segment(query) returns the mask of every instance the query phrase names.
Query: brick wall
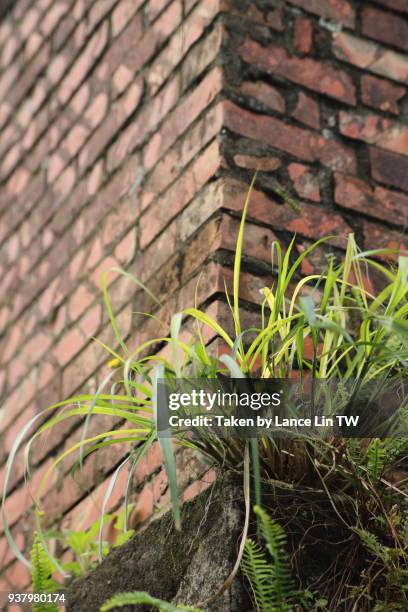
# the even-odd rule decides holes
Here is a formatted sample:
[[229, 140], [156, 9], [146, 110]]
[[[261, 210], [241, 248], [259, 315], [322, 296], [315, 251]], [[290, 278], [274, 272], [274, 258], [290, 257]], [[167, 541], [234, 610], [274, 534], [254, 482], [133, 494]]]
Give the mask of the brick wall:
[[[408, 246], [404, 233], [408, 212], [408, 134], [406, 85], [408, 80], [408, 5], [405, 0], [286, 0], [52, 0], [17, 0], [5, 11], [0, 24], [0, 372], [0, 479], [13, 441], [28, 420], [51, 403], [80, 391], [95, 391], [108, 374], [106, 351], [90, 340], [93, 335], [110, 344], [115, 342], [101, 300], [101, 273], [118, 264], [139, 276], [164, 303], [156, 314], [168, 322], [171, 313], [192, 303], [199, 275], [198, 302], [223, 321], [228, 317], [223, 296], [224, 278], [230, 283], [234, 241], [247, 185], [255, 169], [260, 171], [249, 214], [242, 290], [244, 317], [251, 323], [261, 287], [269, 281], [270, 242], [276, 237], [286, 243], [296, 231], [299, 251], [322, 235], [333, 234], [332, 241], [303, 263], [305, 274], [318, 269], [328, 250], [340, 253], [349, 232], [354, 231], [362, 248]], [[89, 460], [79, 481], [68, 478], [69, 462], [47, 486], [44, 505], [47, 521], [79, 527], [95, 519], [110, 475], [127, 450], [119, 447]], [[108, 278], [120, 329], [131, 345], [159, 333], [156, 323], [134, 313], [155, 308], [147, 296], [111, 271]], [[155, 447], [134, 476], [139, 523], [166, 504], [168, 493], [159, 451]], [[24, 485], [23, 458], [19, 455], [11, 480], [7, 514], [20, 548], [28, 547], [33, 523], [30, 492]], [[82, 432], [75, 423], [59, 428], [32, 452], [32, 487], [33, 491], [57, 452], [79, 440]], [[26, 586], [29, 578], [23, 566], [15, 562], [0, 531], [1, 588]], [[179, 459], [182, 496], [187, 499], [214, 476], [208, 473], [195, 484], [204, 467], [181, 452]], [[122, 471], [109, 506], [119, 506], [128, 474]], [[301, 203], [300, 215], [282, 203], [281, 186]], [[94, 418], [92, 431], [101, 427], [101, 419]]]

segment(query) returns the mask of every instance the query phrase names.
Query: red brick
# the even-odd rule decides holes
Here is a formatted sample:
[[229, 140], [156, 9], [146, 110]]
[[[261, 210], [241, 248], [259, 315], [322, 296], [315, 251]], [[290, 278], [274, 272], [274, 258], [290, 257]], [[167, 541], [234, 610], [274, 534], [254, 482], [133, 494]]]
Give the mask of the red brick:
[[405, 12], [408, 13], [408, 5], [406, 4], [406, 0], [372, 0], [377, 3], [388, 8], [397, 10], [401, 12]]
[[400, 113], [398, 103], [405, 94], [406, 90], [403, 86], [397, 86], [386, 80], [368, 75], [363, 75], [361, 78], [361, 91], [362, 101], [369, 106], [396, 114]]
[[316, 202], [320, 201], [320, 192], [318, 178], [313, 173], [309, 167], [302, 164], [292, 163], [288, 167], [289, 175], [293, 183], [295, 189], [298, 195], [303, 198], [309, 199]]
[[94, 99], [87, 109], [85, 113], [85, 120], [89, 123], [90, 127], [95, 128], [99, 125], [106, 115], [108, 108], [109, 101], [108, 100], [108, 96], [102, 92]]
[[39, 21], [40, 13], [36, 7], [31, 7], [24, 15], [19, 27], [21, 33], [23, 38], [27, 38], [31, 32], [35, 29]]
[[135, 230], [131, 230], [117, 245], [114, 253], [116, 258], [121, 266], [133, 259], [135, 251], [136, 239], [136, 234]]
[[340, 132], [346, 136], [367, 142], [400, 154], [408, 154], [408, 129], [405, 125], [377, 115], [370, 115], [360, 116], [355, 113], [341, 111], [339, 116]]
[[31, 57], [36, 53], [43, 43], [43, 37], [37, 32], [32, 32], [27, 41], [24, 51], [27, 55], [27, 57]]
[[58, 196], [60, 202], [68, 195], [72, 188], [75, 183], [76, 175], [75, 171], [73, 167], [68, 167], [58, 178], [54, 185], [54, 191]]
[[245, 62], [252, 64], [270, 74], [277, 74], [283, 78], [323, 94], [353, 105], [356, 101], [354, 84], [348, 74], [343, 71], [313, 59], [293, 57], [289, 56], [283, 48], [275, 46], [263, 47], [254, 41], [248, 39], [239, 49], [240, 55]]
[[408, 196], [400, 192], [392, 191], [379, 186], [372, 187], [360, 179], [339, 173], [335, 173], [335, 180], [336, 184], [335, 193], [335, 201], [341, 206], [352, 210], [356, 210], [370, 216], [400, 225], [406, 225], [408, 218]]
[[358, 67], [391, 79], [404, 83], [408, 82], [408, 59], [404, 55], [385, 48], [377, 44], [354, 36], [345, 32], [334, 33], [332, 49], [334, 53], [338, 58]]
[[278, 158], [270, 157], [260, 157], [248, 155], [238, 154], [234, 156], [234, 163], [238, 166], [242, 168], [251, 169], [260, 171], [269, 172], [273, 171], [280, 167], [281, 162]]
[[406, 20], [393, 14], [369, 7], [365, 7], [362, 14], [362, 30], [363, 34], [386, 44], [394, 45], [405, 51], [408, 51], [408, 24]]
[[191, 95], [185, 98], [172, 114], [169, 115], [165, 124], [150, 140], [144, 152], [144, 165], [145, 169], [151, 169], [159, 157], [174, 143], [176, 139], [198, 116], [214, 99], [221, 90], [223, 85], [223, 75], [219, 68], [215, 66], [194, 90]]
[[284, 151], [301, 159], [309, 162], [320, 161], [323, 165], [335, 170], [342, 170], [354, 173], [356, 168], [355, 154], [341, 143], [333, 139], [328, 139], [308, 131], [282, 122], [272, 117], [253, 114], [246, 110], [242, 109], [227, 100], [224, 104], [225, 112], [225, 124], [230, 130]]
[[59, 98], [62, 103], [66, 103], [76, 89], [81, 83], [87, 73], [95, 63], [105, 48], [108, 38], [108, 26], [107, 22], [103, 22], [87, 44], [85, 48], [77, 59], [65, 78], [63, 80], [59, 89]]
[[[276, 239], [276, 235], [268, 228], [263, 227], [248, 222], [245, 229], [244, 251], [246, 256], [261, 260], [269, 264], [270, 263], [271, 249], [272, 242]], [[235, 253], [237, 239], [239, 230], [239, 220], [233, 218], [228, 215], [223, 214], [221, 218], [221, 224], [219, 228], [218, 246], [216, 242], [211, 250], [214, 251], [218, 248], [228, 249]], [[199, 244], [202, 242], [198, 239]], [[206, 254], [201, 253], [204, 257]]]
[[401, 232], [398, 232], [386, 229], [382, 226], [363, 220], [364, 246], [367, 249], [390, 249], [397, 252], [381, 255], [381, 259], [388, 259], [397, 260], [399, 252], [400, 253], [408, 256], [408, 237]]
[[[218, 147], [218, 143], [213, 143], [196, 159], [191, 167], [186, 170], [180, 180], [175, 183], [164, 195], [148, 208], [146, 213], [140, 218], [140, 246], [143, 248], [149, 244], [154, 238], [187, 204], [197, 192], [214, 174], [218, 169], [220, 165], [220, 161]], [[173, 202], [171, 207], [165, 206], [168, 201]]]
[[102, 314], [101, 305], [97, 304], [84, 315], [80, 320], [78, 324], [86, 339], [90, 338], [90, 337], [95, 335], [100, 326], [102, 318]]
[[88, 103], [90, 95], [90, 89], [89, 84], [85, 82], [78, 90], [76, 94], [72, 98], [69, 103], [70, 107], [72, 107], [76, 114], [81, 114], [86, 107]]
[[131, 82], [133, 78], [133, 74], [131, 70], [124, 65], [120, 65], [117, 69], [113, 76], [113, 84], [117, 94], [120, 95], [128, 86]]
[[313, 26], [312, 22], [308, 19], [301, 17], [297, 17], [294, 22], [293, 43], [295, 48], [298, 53], [305, 54], [309, 53], [312, 49], [313, 45]]
[[219, 0], [205, 0], [205, 2], [200, 2], [185, 21], [182, 28], [178, 30], [173, 34], [168, 44], [153, 62], [149, 70], [147, 77], [150, 92], [153, 94], [160, 88], [176, 66], [188, 52], [191, 47], [201, 36], [220, 10], [220, 4]]
[[130, 126], [126, 129], [113, 147], [108, 159], [108, 167], [115, 168], [122, 162], [133, 148], [141, 144], [149, 133], [154, 131], [159, 122], [171, 111], [180, 99], [181, 94], [208, 66], [216, 58], [221, 42], [221, 30], [218, 26], [213, 31], [194, 47], [187, 58], [182, 68], [183, 79], [181, 83], [177, 75], [164, 86], [159, 95], [154, 98], [149, 105], [141, 110], [138, 122]]
[[81, 283], [77, 289], [70, 298], [68, 308], [69, 316], [71, 321], [75, 321], [88, 307], [91, 304], [95, 297], [94, 293], [89, 291], [84, 283]]
[[167, 5], [168, 3], [169, 5], [170, 0], [149, 0], [148, 9], [149, 19], [151, 23]]
[[295, 108], [292, 113], [293, 117], [304, 124], [315, 129], [320, 129], [320, 114], [319, 103], [315, 100], [308, 96], [301, 91], [298, 96], [297, 102]]
[[177, 149], [170, 149], [162, 159], [156, 165], [152, 172], [144, 183], [141, 192], [140, 200], [142, 209], [146, 208], [152, 200], [165, 190], [183, 171], [186, 166], [200, 150], [206, 146], [221, 130], [223, 117], [221, 104], [212, 108], [189, 130], [185, 134], [179, 142]]
[[64, 337], [62, 339], [53, 350], [53, 354], [54, 354], [59, 364], [63, 366], [69, 362], [83, 347], [85, 343], [81, 334], [75, 326], [71, 331], [65, 333]]
[[370, 147], [370, 158], [372, 175], [374, 179], [382, 183], [388, 184], [394, 187], [408, 191], [408, 158], [374, 147]]
[[38, 380], [38, 387], [41, 388], [45, 387], [54, 378], [56, 373], [55, 368], [51, 363], [45, 362], [41, 362], [40, 367], [40, 372]]
[[24, 587], [29, 587], [31, 584], [31, 578], [30, 573], [28, 568], [20, 562], [17, 561], [5, 569], [2, 575], [2, 579], [7, 586], [7, 590], [17, 591], [18, 590], [24, 590]]
[[139, 82], [131, 85], [124, 95], [118, 99], [107, 115], [106, 119], [91, 136], [82, 150], [79, 157], [79, 166], [83, 172], [93, 164], [96, 159], [122, 125], [137, 108], [139, 105], [143, 92], [142, 84]]
[[269, 85], [261, 81], [255, 82], [247, 81], [241, 84], [241, 92], [258, 100], [266, 107], [283, 114], [285, 111], [285, 100], [276, 88]]
[[74, 157], [82, 147], [89, 135], [89, 129], [79, 123], [70, 130], [65, 139], [63, 143], [64, 149], [66, 149], [68, 153], [70, 158]]
[[147, 521], [153, 514], [154, 510], [154, 501], [153, 490], [151, 484], [147, 483], [139, 494], [137, 495], [135, 505], [133, 509], [129, 518], [131, 527], [136, 528]]
[[54, 2], [48, 11], [47, 10], [43, 16], [42, 15], [40, 29], [44, 36], [46, 37], [53, 31], [55, 27], [61, 19], [69, 10], [69, 2]]
[[112, 14], [112, 30], [113, 36], [117, 36], [128, 24], [131, 19], [134, 15], [139, 9], [142, 3], [142, 0], [122, 0], [114, 10]]
[[[295, 212], [288, 204], [279, 204], [272, 200], [263, 193], [255, 189], [252, 194], [249, 210], [249, 216], [270, 226], [275, 230], [281, 230], [298, 233], [308, 238], [318, 239], [323, 236], [334, 235], [335, 237], [330, 243], [345, 247], [347, 236], [352, 230], [340, 215], [327, 210], [322, 206], [304, 203], [300, 203], [300, 213]], [[224, 188], [222, 208], [238, 211], [241, 211], [247, 192], [247, 185], [238, 181], [230, 180]]]
[[9, 334], [5, 341], [2, 342], [1, 359], [1, 363], [6, 363], [15, 353], [19, 347], [20, 343], [23, 338], [22, 330], [19, 326], [15, 326], [10, 329]]
[[398, 192], [389, 190], [379, 186], [372, 188], [361, 180], [338, 173], [336, 176], [336, 181], [335, 200], [339, 205], [353, 210], [357, 210], [367, 215], [386, 221], [405, 226], [408, 219], [408, 196]]
[[103, 178], [103, 160], [94, 165], [90, 173], [87, 178], [87, 191], [90, 196], [92, 196], [96, 194], [102, 182]]
[[328, 19], [338, 22], [348, 27], [353, 28], [355, 23], [355, 12], [351, 3], [346, 0], [326, 0], [323, 2], [320, 0], [289, 0], [290, 3], [309, 12], [313, 13], [322, 17]]
[[26, 342], [20, 355], [20, 358], [23, 358], [30, 368], [35, 363], [40, 360], [43, 356], [50, 348], [53, 340], [51, 336], [46, 334], [47, 333], [39, 332], [37, 334]]
[[17, 36], [9, 36], [3, 47], [2, 51], [2, 55], [0, 59], [0, 63], [3, 68], [9, 65], [17, 53], [20, 48], [20, 42]]

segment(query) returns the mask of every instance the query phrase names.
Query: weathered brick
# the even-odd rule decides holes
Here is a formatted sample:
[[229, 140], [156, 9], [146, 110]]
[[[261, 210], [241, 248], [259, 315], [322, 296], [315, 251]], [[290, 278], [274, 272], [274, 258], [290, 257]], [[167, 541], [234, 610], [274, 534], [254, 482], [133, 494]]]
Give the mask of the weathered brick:
[[234, 163], [238, 166], [242, 168], [251, 169], [255, 170], [268, 172], [273, 171], [280, 167], [281, 163], [279, 159], [275, 157], [261, 157], [248, 155], [238, 154], [234, 156]]
[[284, 78], [323, 94], [353, 105], [356, 101], [354, 84], [348, 74], [343, 71], [313, 59], [293, 57], [289, 56], [283, 48], [275, 46], [263, 47], [254, 41], [247, 39], [239, 49], [240, 55], [245, 62], [252, 64], [270, 74], [276, 74]]
[[348, 137], [358, 139], [401, 154], [408, 154], [408, 127], [403, 124], [372, 114], [363, 116], [352, 113], [341, 111], [339, 117], [340, 132]]
[[53, 31], [55, 27], [69, 9], [69, 2], [54, 2], [50, 9], [43, 16], [41, 20], [40, 26], [40, 30], [42, 34], [46, 37]]
[[154, 20], [167, 5], [170, 1], [171, 0], [149, 0], [148, 6], [148, 10], [149, 18], [150, 22], [154, 21]]
[[78, 324], [80, 329], [84, 335], [85, 338], [88, 339], [95, 335], [101, 324], [102, 316], [102, 309], [101, 304], [96, 304], [96, 305], [85, 313], [85, 314], [80, 320]]
[[372, 187], [360, 179], [339, 173], [335, 173], [335, 200], [339, 205], [348, 209], [359, 211], [369, 216], [372, 216], [397, 225], [406, 225], [408, 218], [408, 196], [402, 193], [396, 191], [392, 191], [379, 186]]
[[408, 49], [408, 24], [406, 20], [396, 15], [370, 7], [364, 7], [362, 15], [362, 33], [383, 43], [393, 45], [400, 48], [406, 52]]
[[91, 166], [112, 138], [122, 125], [135, 111], [138, 107], [143, 93], [143, 85], [139, 82], [132, 84], [123, 96], [119, 98], [108, 114], [106, 119], [92, 135], [86, 144], [83, 148], [79, 157], [79, 165], [82, 172]]
[[133, 75], [132, 71], [124, 65], [120, 65], [116, 71], [113, 76], [113, 84], [116, 91], [117, 95], [120, 95], [128, 86], [132, 82]]
[[198, 116], [214, 99], [221, 90], [223, 83], [223, 75], [219, 68], [216, 67], [211, 70], [194, 90], [191, 95], [185, 98], [175, 110], [172, 114], [169, 115], [165, 124], [150, 140], [144, 152], [143, 157], [144, 165], [145, 169], [150, 169], [161, 155], [173, 144], [176, 139]]
[[355, 12], [351, 3], [347, 0], [326, 0], [325, 2], [321, 2], [321, 0], [289, 0], [290, 3], [307, 11], [342, 24], [353, 29], [355, 22]]
[[[251, 202], [250, 215], [276, 229], [286, 229], [312, 239], [316, 239], [331, 235], [335, 236], [331, 243], [344, 247], [351, 229], [339, 214], [333, 213], [320, 206], [300, 202], [300, 212], [296, 212], [287, 204], [278, 204], [259, 191], [255, 189]], [[223, 206], [228, 209], [237, 210], [242, 210], [242, 206], [245, 199], [245, 184], [234, 181], [230, 181], [225, 189]]]
[[405, 1], [406, 0], [372, 0], [375, 2], [380, 5], [385, 6], [391, 9], [394, 9], [399, 11], [408, 13], [408, 7]]
[[388, 249], [392, 252], [379, 255], [383, 259], [397, 260], [399, 253], [406, 255], [408, 254], [408, 238], [406, 234], [399, 232], [385, 229], [385, 227], [363, 220], [364, 245], [366, 249]]
[[313, 45], [313, 25], [311, 20], [301, 17], [297, 17], [294, 22], [293, 42], [294, 46], [297, 52], [302, 54], [306, 54], [311, 52]]
[[89, 123], [90, 127], [95, 128], [99, 125], [106, 115], [108, 108], [109, 102], [108, 97], [106, 93], [101, 92], [91, 103], [88, 107], [85, 113], [85, 120]]
[[66, 365], [84, 346], [84, 340], [81, 333], [75, 327], [70, 331], [66, 332], [62, 339], [56, 346], [53, 350], [53, 353], [59, 364], [62, 366]]
[[404, 156], [398, 155], [382, 149], [374, 147], [370, 147], [370, 154], [371, 170], [373, 178], [378, 181], [395, 187], [408, 192], [408, 158]]
[[315, 100], [305, 94], [301, 91], [298, 96], [297, 100], [296, 105], [292, 113], [293, 117], [304, 124], [315, 129], [320, 129], [320, 114], [319, 103]]
[[[166, 193], [147, 209], [147, 212], [141, 217], [140, 222], [141, 235], [140, 236], [140, 246], [143, 248], [183, 209], [196, 193], [215, 173], [219, 169], [220, 161], [218, 147], [217, 143], [213, 143], [197, 158], [191, 167], [186, 170], [182, 178], [173, 185]], [[170, 201], [173, 203], [172, 207], [167, 207], [164, 203]], [[161, 211], [159, 215], [157, 211]]]
[[0, 59], [0, 65], [4, 68], [11, 63], [17, 53], [20, 48], [20, 41], [18, 37], [14, 35], [9, 36], [2, 50], [2, 55]]
[[113, 36], [117, 36], [127, 25], [133, 16], [139, 9], [142, 4], [142, 0], [122, 0], [117, 6], [114, 10], [112, 14], [112, 30]]
[[296, 191], [299, 196], [316, 202], [320, 201], [320, 192], [318, 178], [313, 173], [309, 167], [302, 164], [292, 163], [288, 167], [288, 172]]
[[170, 149], [168, 153], [157, 163], [152, 172], [144, 183], [141, 192], [140, 201], [142, 209], [146, 208], [151, 202], [156, 197], [166, 189], [184, 170], [187, 165], [201, 149], [203, 149], [213, 138], [217, 136], [222, 128], [223, 113], [222, 112], [222, 104], [216, 106], [211, 108], [179, 141], [177, 149]]
[[323, 165], [335, 170], [346, 170], [354, 174], [356, 168], [355, 154], [343, 144], [333, 139], [321, 136], [300, 128], [286, 124], [272, 117], [261, 115], [256, 115], [238, 107], [227, 100], [224, 105], [225, 111], [225, 125], [233, 131], [286, 152], [300, 159], [311, 162], [320, 161]]
[[336, 57], [360, 68], [365, 69], [385, 77], [404, 83], [408, 83], [408, 59], [404, 55], [385, 48], [375, 43], [354, 36], [345, 32], [342, 32], [333, 34], [333, 51]]
[[138, 123], [130, 126], [126, 129], [113, 147], [111, 154], [108, 159], [108, 166], [113, 169], [121, 163], [134, 147], [140, 145], [155, 128], [158, 124], [174, 107], [180, 96], [190, 83], [198, 77], [215, 57], [221, 43], [221, 29], [217, 26], [202, 42], [196, 45], [186, 60], [185, 64], [181, 66], [182, 76], [181, 80], [177, 75], [164, 86], [159, 95], [155, 97], [149, 105], [141, 110]]
[[67, 101], [81, 83], [85, 76], [95, 63], [105, 48], [108, 38], [108, 26], [107, 22], [103, 22], [88, 43], [66, 76], [63, 80], [59, 89], [59, 98], [63, 104]]
[[240, 89], [242, 93], [257, 99], [267, 108], [281, 113], [285, 113], [285, 101], [283, 97], [277, 89], [261, 81], [256, 82], [250, 81], [244, 81], [241, 86]]
[[180, 29], [173, 34], [168, 44], [154, 61], [149, 71], [147, 79], [150, 91], [153, 95], [160, 88], [176, 66], [188, 52], [191, 46], [198, 40], [217, 14], [220, 8], [220, 4], [219, 0], [207, 0], [204, 2], [200, 2], [187, 19], [182, 29]]
[[85, 311], [95, 298], [95, 294], [93, 292], [89, 291], [85, 283], [81, 283], [71, 297], [68, 304], [68, 310], [69, 316], [71, 321], [76, 321]]
[[396, 114], [400, 113], [398, 103], [405, 94], [406, 90], [403, 86], [397, 86], [386, 80], [368, 75], [363, 75], [361, 78], [361, 93], [362, 101], [369, 106]]

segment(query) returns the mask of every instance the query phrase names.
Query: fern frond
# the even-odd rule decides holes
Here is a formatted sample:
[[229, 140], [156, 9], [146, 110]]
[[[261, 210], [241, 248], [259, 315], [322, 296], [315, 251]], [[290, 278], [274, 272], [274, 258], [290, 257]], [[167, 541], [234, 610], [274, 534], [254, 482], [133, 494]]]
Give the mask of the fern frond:
[[386, 468], [392, 467], [397, 460], [402, 458], [408, 455], [408, 437], [404, 437], [392, 438], [391, 437], [384, 440], [384, 443], [386, 455]]
[[[32, 588], [35, 593], [45, 593], [55, 591], [55, 583], [52, 577], [54, 569], [52, 564], [42, 544], [39, 534], [35, 531], [31, 552], [31, 561], [32, 567], [31, 572], [32, 584]], [[45, 603], [35, 603], [33, 606], [33, 612], [58, 612], [58, 606], [53, 603], [43, 602]]]
[[107, 612], [114, 609], [130, 605], [146, 604], [155, 608], [163, 612], [203, 612], [196, 608], [180, 604], [175, 605], [153, 597], [145, 592], [130, 592], [126, 593], [120, 593], [114, 596], [105, 602], [100, 609], [100, 612]]
[[286, 534], [281, 526], [276, 522], [259, 506], [255, 506], [254, 511], [260, 520], [261, 531], [266, 543], [266, 547], [273, 561], [272, 567], [273, 573], [272, 610], [282, 611], [292, 609], [288, 602], [297, 598], [298, 594], [292, 576], [289, 558], [285, 550], [287, 542]]
[[378, 481], [381, 477], [384, 471], [387, 460], [387, 450], [384, 441], [379, 439], [373, 439], [370, 443], [367, 449], [365, 460], [369, 476], [374, 481]]
[[253, 590], [256, 601], [259, 608], [262, 612], [272, 612], [273, 609], [271, 601], [273, 595], [274, 581], [274, 574], [272, 566], [267, 560], [263, 551], [253, 540], [248, 538], [245, 544], [244, 554], [242, 564], [242, 568], [250, 583]]
[[390, 560], [389, 548], [383, 545], [374, 534], [368, 531], [363, 529], [355, 528], [354, 530], [360, 538], [364, 546], [368, 549], [370, 553], [380, 558], [386, 565]]

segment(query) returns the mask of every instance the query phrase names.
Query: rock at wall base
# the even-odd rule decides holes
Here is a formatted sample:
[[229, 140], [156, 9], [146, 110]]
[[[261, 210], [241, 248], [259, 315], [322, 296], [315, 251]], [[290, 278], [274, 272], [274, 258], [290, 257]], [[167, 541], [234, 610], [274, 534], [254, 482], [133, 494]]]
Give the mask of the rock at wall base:
[[[213, 486], [192, 501], [185, 504], [182, 509], [182, 532], [176, 532], [170, 512], [154, 522], [124, 545], [114, 549], [95, 570], [76, 580], [68, 587], [66, 612], [97, 612], [101, 604], [116, 593], [132, 591], [145, 591], [163, 600], [193, 605], [206, 600], [216, 593], [233, 568], [236, 559], [244, 522], [244, 513], [242, 485], [228, 477], [220, 477]], [[249, 598], [247, 586], [239, 575], [229, 590], [204, 609], [213, 612], [245, 612], [253, 609]], [[130, 606], [120, 610], [150, 610], [145, 606]]]

